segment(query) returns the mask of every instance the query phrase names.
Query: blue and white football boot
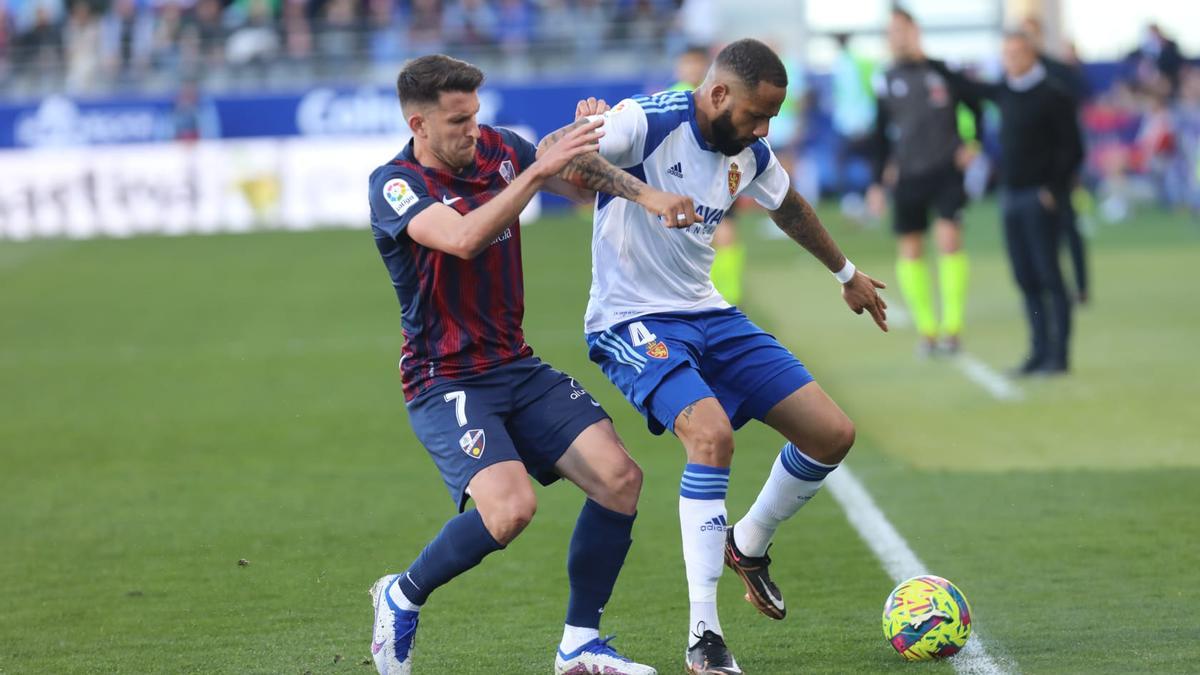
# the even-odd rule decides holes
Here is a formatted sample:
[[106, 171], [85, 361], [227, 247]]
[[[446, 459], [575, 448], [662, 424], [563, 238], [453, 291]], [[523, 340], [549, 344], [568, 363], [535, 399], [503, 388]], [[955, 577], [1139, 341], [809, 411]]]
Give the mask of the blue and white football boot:
[[374, 605], [374, 628], [371, 649], [376, 668], [380, 675], [411, 675], [414, 638], [418, 623], [418, 612], [401, 610], [393, 601], [387, 591], [400, 575], [388, 575], [378, 579], [369, 591]]
[[608, 644], [615, 636], [594, 639], [568, 654], [558, 650], [555, 662], [555, 675], [657, 675], [656, 668], [636, 663], [620, 654]]

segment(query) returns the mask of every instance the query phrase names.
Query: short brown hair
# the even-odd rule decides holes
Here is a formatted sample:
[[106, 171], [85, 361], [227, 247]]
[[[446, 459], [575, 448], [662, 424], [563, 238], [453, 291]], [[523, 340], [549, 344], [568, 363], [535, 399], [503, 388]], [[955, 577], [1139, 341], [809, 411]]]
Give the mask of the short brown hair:
[[476, 91], [481, 85], [484, 79], [484, 74], [479, 68], [467, 62], [443, 54], [434, 54], [416, 58], [406, 63], [397, 77], [397, 93], [402, 108], [412, 104], [423, 104], [436, 103], [441, 92], [445, 91], [470, 93]]
[[894, 6], [891, 11], [892, 18], [898, 18], [911, 25], [916, 25], [916, 21], [914, 17], [910, 12], [903, 8], [898, 6]]

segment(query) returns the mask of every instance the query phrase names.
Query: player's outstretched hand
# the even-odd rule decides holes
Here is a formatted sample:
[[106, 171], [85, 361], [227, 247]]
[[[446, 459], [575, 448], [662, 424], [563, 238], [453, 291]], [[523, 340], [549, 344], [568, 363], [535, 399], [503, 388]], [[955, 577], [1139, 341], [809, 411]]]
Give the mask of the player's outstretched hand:
[[611, 107], [602, 99], [597, 99], [593, 97], [578, 101], [575, 116], [576, 120], [586, 117], [605, 113]]
[[887, 307], [886, 303], [876, 290], [886, 288], [885, 284], [868, 276], [861, 271], [857, 271], [850, 281], [843, 285], [842, 296], [849, 307], [857, 314], [862, 314], [864, 310], [868, 312], [882, 331], [888, 332], [886, 311]]
[[587, 153], [599, 151], [599, 140], [604, 134], [602, 128], [605, 119], [600, 118], [579, 125], [539, 153], [538, 158], [530, 168], [535, 171], [535, 175], [544, 180], [548, 179], [558, 174], [574, 158]]
[[697, 222], [702, 222], [703, 218], [696, 212], [692, 198], [658, 190], [651, 189], [646, 191], [637, 199], [638, 203], [650, 212], [659, 217], [663, 225], [669, 228], [686, 228]]

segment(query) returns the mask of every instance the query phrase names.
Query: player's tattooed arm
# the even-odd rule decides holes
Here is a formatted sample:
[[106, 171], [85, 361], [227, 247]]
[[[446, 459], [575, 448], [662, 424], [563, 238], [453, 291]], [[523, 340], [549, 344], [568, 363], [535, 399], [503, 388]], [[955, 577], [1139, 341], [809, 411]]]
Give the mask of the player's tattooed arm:
[[[575, 157], [558, 175], [566, 181], [579, 187], [603, 192], [634, 201], [650, 186], [615, 166], [596, 153]], [[539, 151], [555, 142], [576, 127], [586, 123], [586, 118], [582, 118], [553, 132], [544, 138], [538, 145]]]
[[[557, 175], [570, 184], [586, 190], [602, 192], [634, 202], [661, 218], [666, 227], [684, 228], [702, 220], [695, 211], [694, 204], [691, 198], [655, 189], [608, 161], [597, 152], [576, 155]], [[587, 122], [585, 117], [552, 133], [539, 142], [539, 153], [578, 126]]]
[[812, 254], [832, 271], [836, 272], [845, 264], [846, 258], [821, 222], [810, 204], [793, 189], [789, 189], [781, 205], [775, 210], [770, 212], [771, 218], [782, 231]]
[[[837, 273], [848, 263], [847, 258], [820, 221], [810, 204], [793, 189], [789, 189], [781, 205], [769, 214], [779, 228], [818, 259], [832, 272]], [[882, 330], [887, 331], [886, 314], [887, 303], [878, 295], [877, 289], [885, 288], [884, 284], [870, 277], [859, 270], [843, 285], [842, 294], [848, 306], [856, 313], [868, 312]]]

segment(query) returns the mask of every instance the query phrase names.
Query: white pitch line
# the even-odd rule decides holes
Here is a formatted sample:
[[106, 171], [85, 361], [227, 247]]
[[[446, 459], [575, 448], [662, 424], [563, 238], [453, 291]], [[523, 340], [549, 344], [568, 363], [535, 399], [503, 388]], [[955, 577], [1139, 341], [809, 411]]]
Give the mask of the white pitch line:
[[[909, 578], [929, 573], [928, 569], [886, 517], [862, 484], [847, 466], [843, 465], [829, 475], [825, 482], [835, 500], [839, 503], [853, 527], [879, 560], [887, 573], [897, 583]], [[987, 651], [976, 628], [963, 650], [949, 660], [958, 673], [977, 675], [997, 675], [1017, 671], [1016, 667], [1004, 668]]]
[[955, 362], [959, 370], [965, 374], [968, 378], [986, 390], [996, 399], [1006, 401], [1017, 401], [1023, 398], [1021, 390], [1005, 376], [993, 369], [984, 362], [969, 353], [963, 352], [956, 357]]
[[[990, 393], [994, 398], [1004, 401], [1022, 401], [1023, 395], [1020, 389], [1002, 374], [996, 371], [976, 357], [966, 352], [961, 352], [955, 360], [956, 366], [966, 377]], [[899, 304], [893, 304], [889, 302], [888, 313], [889, 319], [895, 327], [906, 328], [912, 325], [911, 317], [904, 306]]]

